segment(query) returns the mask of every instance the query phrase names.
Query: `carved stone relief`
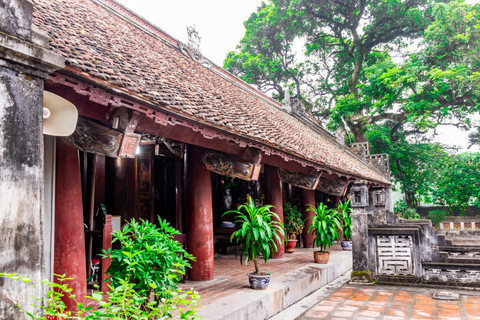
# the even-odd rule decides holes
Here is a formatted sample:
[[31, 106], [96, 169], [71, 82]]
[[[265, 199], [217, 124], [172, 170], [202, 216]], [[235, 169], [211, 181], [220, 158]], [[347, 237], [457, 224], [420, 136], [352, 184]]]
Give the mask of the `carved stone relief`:
[[377, 250], [377, 273], [380, 275], [414, 275], [412, 251], [413, 244], [411, 236], [376, 236]]
[[388, 154], [375, 154], [373, 155], [368, 155], [367, 158], [372, 164], [374, 166], [382, 172], [387, 173], [385, 174], [390, 175], [389, 158]]
[[348, 145], [348, 148], [350, 152], [351, 152], [358, 157], [365, 160], [370, 153], [369, 145], [368, 142], [363, 142], [361, 143], [355, 143]]

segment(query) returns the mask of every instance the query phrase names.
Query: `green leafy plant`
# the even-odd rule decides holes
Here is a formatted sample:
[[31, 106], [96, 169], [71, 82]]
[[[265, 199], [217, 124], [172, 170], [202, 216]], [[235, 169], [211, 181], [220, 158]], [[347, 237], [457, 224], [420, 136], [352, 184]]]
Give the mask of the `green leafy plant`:
[[334, 241], [339, 239], [338, 230], [342, 230], [339, 215], [334, 209], [329, 209], [324, 203], [319, 203], [317, 207], [310, 204], [306, 211], [311, 211], [315, 214], [312, 218], [312, 224], [309, 229], [308, 233], [315, 233], [314, 246], [321, 248], [321, 251], [326, 252], [326, 249], [333, 245]]
[[[0, 277], [7, 278], [20, 281], [40, 292], [43, 298], [36, 298], [36, 302], [32, 303], [33, 312], [25, 311], [22, 306], [18, 306], [21, 312], [26, 314], [32, 320], [60, 320], [67, 319], [90, 320], [98, 320], [102, 319], [123, 320], [192, 319], [198, 319], [196, 306], [199, 299], [198, 293], [191, 290], [185, 291], [178, 288], [174, 290], [164, 288], [164, 292], [160, 298], [154, 291], [150, 297], [134, 289], [135, 284], [121, 279], [117, 287], [110, 286], [110, 291], [106, 293], [108, 299], [104, 300], [102, 292], [94, 292], [92, 296], [87, 296], [86, 299], [93, 300], [99, 307], [95, 309], [78, 302], [76, 297], [68, 286], [68, 282], [74, 278], [67, 278], [63, 275], [55, 275], [57, 283], [46, 281], [39, 281], [43, 285], [34, 284], [28, 278], [13, 274], [0, 273]], [[77, 306], [77, 310], [68, 312], [63, 299], [73, 299]]]
[[427, 217], [427, 218], [431, 220], [432, 224], [435, 228], [438, 228], [440, 223], [440, 222], [444, 220], [446, 215], [445, 211], [441, 210], [434, 210], [430, 211]]
[[256, 274], [260, 274], [258, 263], [258, 259], [261, 253], [265, 262], [267, 262], [271, 255], [278, 250], [277, 244], [281, 242], [280, 235], [284, 236], [284, 227], [277, 214], [271, 211], [272, 205], [264, 205], [256, 208], [252, 197], [247, 196], [247, 202], [241, 205], [235, 210], [228, 211], [223, 214], [236, 213], [236, 224], [240, 225], [240, 229], [232, 233], [231, 238], [231, 242], [235, 238], [237, 243], [243, 241], [243, 250], [240, 259], [242, 263], [244, 251], [247, 255], [246, 259], [246, 263], [251, 260], [254, 262]]
[[297, 207], [287, 202], [284, 207], [284, 221], [285, 231], [288, 235], [288, 239], [294, 239], [297, 234], [301, 233], [303, 229], [304, 223], [301, 212], [299, 211]]
[[401, 217], [404, 219], [415, 220], [420, 220], [421, 218], [420, 216], [415, 209], [411, 208], [408, 208], [404, 210]]
[[343, 221], [342, 228], [343, 235], [345, 240], [349, 241], [352, 235], [352, 219], [351, 217], [352, 209], [350, 205], [350, 199], [345, 202], [340, 202], [338, 205], [338, 209], [341, 215]]
[[122, 229], [113, 233], [113, 243], [118, 241], [121, 245], [120, 249], [108, 249], [102, 256], [112, 258], [112, 262], [106, 273], [110, 276], [111, 283], [114, 288], [118, 287], [125, 283], [135, 284], [132, 289], [148, 297], [154, 292], [156, 299], [167, 298], [165, 289], [174, 291], [185, 272], [187, 267], [190, 267], [189, 260], [194, 260], [193, 256], [186, 252], [178, 241], [173, 240], [173, 236], [180, 233], [159, 217], [159, 228], [147, 221], [137, 222], [133, 220], [125, 225]]

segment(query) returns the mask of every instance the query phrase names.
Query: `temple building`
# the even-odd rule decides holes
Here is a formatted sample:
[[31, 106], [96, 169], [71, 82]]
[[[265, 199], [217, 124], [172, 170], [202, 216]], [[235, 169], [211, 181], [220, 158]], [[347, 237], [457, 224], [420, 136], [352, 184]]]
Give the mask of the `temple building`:
[[[244, 202], [248, 193], [259, 204], [272, 204], [282, 219], [284, 202], [299, 200], [301, 207], [331, 198], [333, 202], [344, 196], [353, 181], [366, 181], [367, 188], [391, 187], [387, 156], [370, 155], [366, 144], [345, 145], [306, 116], [297, 100], [278, 102], [258, 91], [213, 63], [200, 53], [195, 30], [190, 30], [190, 43], [182, 43], [113, 0], [14, 0], [10, 0], [11, 6], [0, 7], [0, 128], [0, 190], [4, 199], [0, 205], [0, 270], [25, 274], [35, 279], [46, 278], [54, 272], [75, 278], [74, 290], [81, 296], [93, 282], [101, 283], [108, 263], [97, 260], [100, 250], [111, 245], [111, 232], [132, 218], [156, 221], [165, 219], [183, 234], [177, 238], [196, 259], [188, 275], [190, 281], [212, 280], [215, 250], [222, 251], [226, 222], [232, 218], [221, 216], [227, 209]], [[52, 118], [64, 109], [74, 107], [78, 113], [73, 133], [67, 136], [56, 133], [75, 116], [61, 115], [59, 122], [42, 120], [42, 106], [51, 107]], [[0, 318], [9, 319], [16, 288], [5, 285], [0, 292]], [[306, 233], [307, 225], [302, 238], [304, 247], [312, 246], [313, 236]], [[275, 256], [279, 258], [284, 255], [283, 248]], [[92, 277], [96, 270], [100, 270], [100, 277]]]

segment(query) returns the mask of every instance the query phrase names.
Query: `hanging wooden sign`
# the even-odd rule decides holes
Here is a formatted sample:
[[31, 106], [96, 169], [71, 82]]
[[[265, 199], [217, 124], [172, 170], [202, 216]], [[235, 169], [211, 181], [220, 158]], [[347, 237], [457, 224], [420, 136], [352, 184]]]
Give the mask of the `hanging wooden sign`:
[[250, 163], [246, 161], [236, 159], [230, 156], [214, 151], [206, 151], [203, 156], [203, 162], [207, 169], [216, 173], [222, 175], [229, 177], [234, 177], [249, 181], [252, 180], [258, 180], [261, 168], [261, 164]]

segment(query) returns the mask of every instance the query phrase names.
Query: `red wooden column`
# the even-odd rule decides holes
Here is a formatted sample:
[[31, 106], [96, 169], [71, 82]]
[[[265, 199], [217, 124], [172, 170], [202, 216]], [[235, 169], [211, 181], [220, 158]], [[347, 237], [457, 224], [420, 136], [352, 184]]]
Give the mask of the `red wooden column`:
[[192, 267], [189, 271], [189, 280], [198, 281], [213, 280], [214, 262], [213, 227], [212, 196], [210, 171], [207, 170], [202, 161], [203, 149], [196, 146], [188, 145], [187, 154], [187, 182], [186, 184], [188, 201], [187, 202], [188, 225], [187, 242], [187, 249], [189, 253], [196, 257], [195, 261], [190, 263]]
[[[282, 222], [284, 221], [283, 214], [283, 207], [282, 186], [282, 182], [277, 172], [277, 168], [269, 165], [265, 165], [266, 191], [265, 189], [266, 203], [264, 204], [271, 204], [276, 208], [271, 210], [276, 213], [279, 217]], [[285, 245], [283, 236], [281, 236], [281, 242], [277, 244], [277, 251], [272, 258], [282, 258], [285, 256], [285, 252], [284, 247]]]
[[[112, 215], [105, 215], [102, 233], [102, 250], [107, 250], [112, 248]], [[106, 273], [111, 264], [111, 258], [105, 258], [101, 260], [100, 281], [100, 291], [104, 292], [108, 292], [108, 286], [111, 282], [105, 283], [104, 280], [109, 277]]]
[[[57, 144], [56, 161], [57, 165], [55, 195], [55, 217], [54, 274], [64, 274], [68, 277], [75, 278], [68, 284], [79, 302], [83, 302], [86, 295], [86, 265], [85, 248], [84, 227], [82, 202], [81, 180], [78, 154], [77, 150], [65, 144], [58, 139]], [[64, 301], [69, 310], [73, 310], [77, 306], [71, 298]]]
[[314, 216], [314, 212], [305, 210], [310, 206], [306, 206], [310, 204], [316, 206], [315, 199], [315, 192], [316, 191], [312, 190], [302, 189], [302, 217], [305, 221], [304, 228], [302, 233], [303, 241], [303, 246], [306, 248], [313, 248], [313, 243], [315, 236], [308, 233], [308, 230], [312, 224], [312, 219], [310, 218]]

